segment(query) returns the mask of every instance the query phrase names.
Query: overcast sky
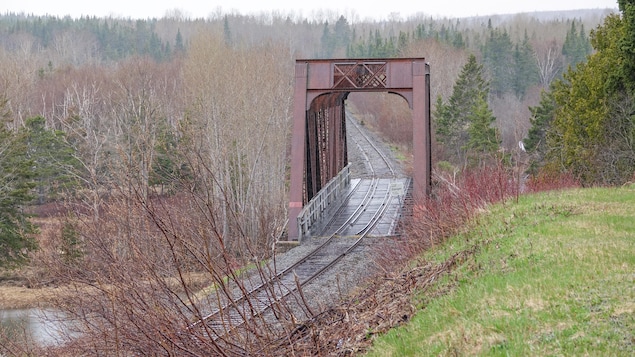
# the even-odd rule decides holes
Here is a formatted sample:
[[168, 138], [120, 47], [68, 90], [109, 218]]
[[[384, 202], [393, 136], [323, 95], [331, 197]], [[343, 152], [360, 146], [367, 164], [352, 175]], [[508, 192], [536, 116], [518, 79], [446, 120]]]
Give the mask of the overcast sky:
[[264, 12], [278, 11], [284, 14], [292, 12], [307, 17], [313, 17], [321, 10], [331, 10], [348, 16], [352, 14], [357, 15], [360, 21], [370, 17], [377, 20], [388, 19], [393, 14], [398, 14], [403, 18], [419, 13], [437, 17], [458, 17], [540, 11], [561, 10], [617, 8], [617, 0], [463, 0], [431, 0], [427, 1], [403, 0], [316, 0], [312, 1], [300, 0], [156, 0], [150, 1], [116, 0], [1, 0], [0, 11], [42, 15], [50, 15], [79, 17], [85, 15], [102, 17], [106, 16], [140, 18], [164, 17], [168, 11], [179, 10], [188, 17], [206, 18], [212, 13], [220, 13], [237, 12], [243, 14], [258, 14]]

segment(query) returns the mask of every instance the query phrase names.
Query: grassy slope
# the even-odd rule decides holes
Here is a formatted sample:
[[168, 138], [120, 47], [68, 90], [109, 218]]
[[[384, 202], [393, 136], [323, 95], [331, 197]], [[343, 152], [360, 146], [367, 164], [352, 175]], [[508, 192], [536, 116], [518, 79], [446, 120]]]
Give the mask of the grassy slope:
[[510, 202], [492, 207], [478, 218], [469, 232], [451, 239], [441, 247], [426, 254], [423, 258], [430, 261], [442, 261], [453, 253], [478, 246], [477, 252], [429, 290], [421, 293], [415, 302], [421, 311], [406, 325], [393, 330], [375, 341], [369, 356], [487, 355], [635, 355], [635, 186], [616, 189], [581, 189], [532, 195], [521, 197], [518, 203]]

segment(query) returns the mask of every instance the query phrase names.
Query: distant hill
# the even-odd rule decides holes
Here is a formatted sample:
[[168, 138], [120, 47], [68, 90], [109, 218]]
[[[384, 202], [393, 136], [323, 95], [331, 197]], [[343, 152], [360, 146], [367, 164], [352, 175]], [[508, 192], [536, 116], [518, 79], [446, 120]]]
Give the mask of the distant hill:
[[572, 19], [580, 19], [584, 21], [599, 22], [605, 17], [610, 14], [619, 12], [617, 8], [605, 8], [603, 9], [597, 8], [595, 9], [583, 9], [560, 11], [541, 11], [517, 13], [487, 15], [464, 18], [461, 19], [477, 22], [485, 22], [491, 19], [494, 26], [495, 25], [505, 22], [511, 21], [519, 17], [523, 17], [534, 18], [542, 22]]

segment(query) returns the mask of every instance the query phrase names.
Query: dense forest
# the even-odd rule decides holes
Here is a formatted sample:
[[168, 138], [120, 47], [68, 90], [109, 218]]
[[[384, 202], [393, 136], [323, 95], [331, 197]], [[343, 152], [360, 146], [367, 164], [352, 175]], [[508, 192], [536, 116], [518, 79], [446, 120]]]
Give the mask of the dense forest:
[[[204, 270], [220, 276], [210, 262], [230, 268], [267, 256], [285, 228], [294, 60], [304, 58], [354, 58], [424, 57], [431, 63], [434, 161], [436, 175], [457, 173], [498, 162], [532, 177], [553, 177], [566, 174], [586, 185], [618, 185], [633, 179], [635, 168], [635, 1], [619, 0], [619, 10], [587, 10], [453, 19], [422, 16], [367, 23], [328, 11], [313, 19], [277, 13], [248, 16], [235, 13], [216, 13], [204, 19], [186, 18], [176, 10], [159, 19], [79, 18], [3, 14], [0, 21], [0, 267], [13, 268], [37, 261], [38, 279], [49, 281], [64, 278], [93, 283], [151, 279], [144, 274], [171, 276]], [[410, 111], [400, 98], [387, 94], [355, 94], [348, 103], [364, 121], [402, 152], [406, 166], [411, 151]], [[156, 262], [170, 262], [157, 273]], [[137, 274], [123, 277], [123, 270]]]

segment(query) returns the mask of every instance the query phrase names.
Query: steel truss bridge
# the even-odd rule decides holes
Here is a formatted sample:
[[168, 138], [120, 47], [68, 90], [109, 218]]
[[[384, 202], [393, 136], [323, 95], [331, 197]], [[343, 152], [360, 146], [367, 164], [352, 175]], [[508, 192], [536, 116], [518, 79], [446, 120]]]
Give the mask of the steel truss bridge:
[[315, 59], [297, 60], [295, 66], [295, 74], [289, 210], [288, 240], [300, 241], [312, 224], [322, 219], [321, 215], [331, 203], [339, 200], [347, 189], [349, 181], [341, 178], [342, 172], [348, 165], [346, 133], [346, 113], [344, 103], [350, 92], [389, 92], [400, 96], [405, 99], [412, 110], [414, 158], [413, 162], [412, 195], [415, 202], [422, 200], [430, 193], [431, 177], [430, 91], [430, 69], [424, 58], [400, 58], [396, 59], [339, 59], [319, 60]]
[[[203, 331], [211, 338], [197, 341], [204, 348], [210, 343], [216, 348], [229, 350], [242, 348], [238, 341], [249, 341], [267, 328], [272, 328], [312, 317], [291, 315], [293, 301], [304, 301], [301, 291], [317, 278], [326, 274], [355, 250], [366, 237], [393, 231], [406, 195], [411, 195], [415, 202], [424, 198], [430, 193], [431, 156], [430, 125], [430, 86], [429, 67], [423, 58], [399, 59], [297, 60], [295, 70], [295, 92], [288, 235], [290, 240], [300, 241], [303, 237], [313, 236], [318, 237], [307, 244], [312, 249], [294, 263], [279, 270], [274, 264], [245, 281], [235, 281], [236, 288], [224, 294], [211, 295], [210, 309], [186, 329]], [[347, 118], [344, 102], [351, 92], [383, 92], [395, 93], [407, 101], [413, 113], [413, 178], [399, 176], [390, 161], [364, 132], [353, 118]], [[348, 145], [357, 146], [369, 168], [369, 179], [351, 178], [348, 157]], [[281, 329], [275, 336], [285, 334]]]

